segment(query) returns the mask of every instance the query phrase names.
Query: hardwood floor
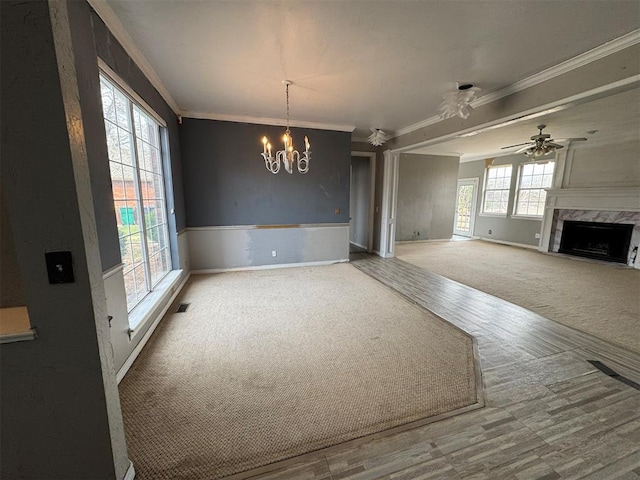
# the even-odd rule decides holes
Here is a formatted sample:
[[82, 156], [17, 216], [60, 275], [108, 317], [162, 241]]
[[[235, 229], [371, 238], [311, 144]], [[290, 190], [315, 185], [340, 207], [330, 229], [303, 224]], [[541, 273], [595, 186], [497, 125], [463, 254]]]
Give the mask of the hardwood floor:
[[359, 254], [352, 257], [353, 265], [477, 338], [482, 371], [486, 407], [408, 431], [348, 443], [291, 460], [276, 470], [253, 478], [258, 479], [504, 479], [640, 479], [640, 391], [597, 370], [586, 360], [598, 360], [633, 382], [640, 383], [640, 355], [636, 354], [544, 318], [523, 308], [398, 260]]

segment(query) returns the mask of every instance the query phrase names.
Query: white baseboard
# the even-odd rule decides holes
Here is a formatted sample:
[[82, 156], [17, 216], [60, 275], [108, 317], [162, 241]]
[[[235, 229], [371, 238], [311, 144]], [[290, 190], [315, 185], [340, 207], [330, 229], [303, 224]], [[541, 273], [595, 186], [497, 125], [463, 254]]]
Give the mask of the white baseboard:
[[532, 249], [537, 250], [539, 246], [535, 245], [536, 246], [532, 245], [519, 243], [500, 240], [483, 237], [474, 237], [476, 236], [472, 237], [475, 238], [486, 241], [494, 243], [502, 244], [524, 248]]
[[130, 460], [129, 465], [129, 467], [123, 479], [124, 480], [134, 480], [135, 478], [135, 469], [133, 464]]
[[237, 271], [263, 270], [300, 267], [331, 265], [332, 264], [349, 262], [349, 259], [336, 259], [338, 260], [293, 263], [285, 264], [277, 264], [256, 266], [252, 266], [231, 268], [209, 269], [194, 270], [189, 273], [193, 274], [202, 274], [221, 273]]
[[380, 251], [378, 250], [372, 250], [372, 254], [373, 253], [377, 255], [382, 257], [382, 255]]
[[359, 243], [352, 241], [349, 242], [349, 243], [358, 247], [362, 248], [366, 250], [368, 249], [366, 245], [363, 245]]
[[185, 277], [166, 304], [160, 313], [153, 322], [140, 341], [136, 346], [117, 373], [116, 377], [118, 385], [126, 374], [157, 327], [160, 321], [166, 313], [169, 308], [192, 274], [189, 271]]

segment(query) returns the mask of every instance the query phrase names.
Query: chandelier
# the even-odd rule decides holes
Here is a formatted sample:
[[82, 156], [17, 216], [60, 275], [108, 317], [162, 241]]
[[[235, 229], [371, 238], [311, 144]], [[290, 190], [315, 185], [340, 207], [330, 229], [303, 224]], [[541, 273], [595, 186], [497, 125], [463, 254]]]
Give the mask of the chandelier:
[[262, 139], [263, 149], [262, 156], [265, 162], [266, 169], [275, 175], [280, 171], [281, 163], [283, 163], [285, 169], [289, 174], [293, 174], [293, 167], [295, 162], [298, 172], [303, 174], [308, 173], [311, 153], [309, 140], [307, 136], [304, 137], [305, 145], [305, 150], [302, 157], [298, 151], [294, 149], [291, 134], [289, 127], [290, 118], [289, 111], [289, 86], [293, 83], [288, 80], [281, 81], [286, 87], [286, 130], [283, 137], [284, 149], [276, 152], [275, 159], [272, 155], [272, 147], [265, 135]]

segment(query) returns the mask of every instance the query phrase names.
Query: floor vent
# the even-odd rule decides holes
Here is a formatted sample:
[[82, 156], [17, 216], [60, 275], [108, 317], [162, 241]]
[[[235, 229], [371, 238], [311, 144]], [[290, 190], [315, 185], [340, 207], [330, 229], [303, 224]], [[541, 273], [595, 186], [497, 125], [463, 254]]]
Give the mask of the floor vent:
[[640, 384], [620, 375], [615, 371], [611, 369], [600, 361], [588, 360], [588, 364], [589, 363], [607, 375], [637, 390], [640, 390]]
[[180, 303], [176, 311], [176, 313], [182, 313], [186, 312], [190, 304], [186, 303]]

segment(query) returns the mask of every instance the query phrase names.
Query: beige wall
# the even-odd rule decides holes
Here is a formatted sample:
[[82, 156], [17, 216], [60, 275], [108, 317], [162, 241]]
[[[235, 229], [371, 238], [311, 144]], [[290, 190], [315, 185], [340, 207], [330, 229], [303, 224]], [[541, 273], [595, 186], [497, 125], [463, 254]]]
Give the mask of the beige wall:
[[562, 187], [567, 188], [612, 187], [640, 187], [640, 138], [627, 141], [596, 145], [587, 143], [577, 146], [570, 151]]
[[453, 223], [455, 204], [455, 199], [459, 161], [458, 157], [424, 155], [402, 154], [400, 158], [398, 184], [396, 241], [404, 241], [446, 239], [451, 238], [453, 231]]

